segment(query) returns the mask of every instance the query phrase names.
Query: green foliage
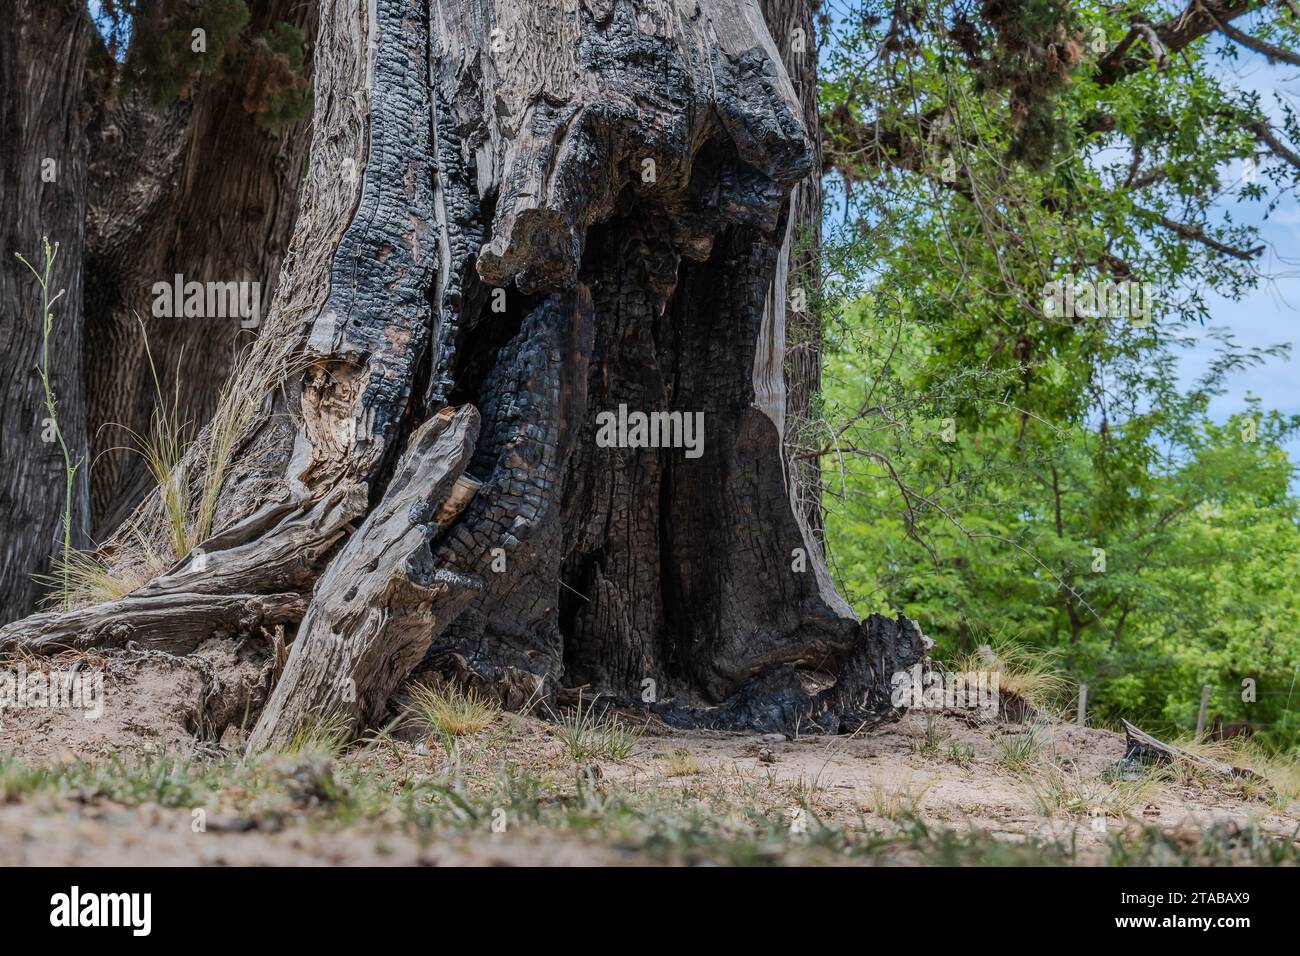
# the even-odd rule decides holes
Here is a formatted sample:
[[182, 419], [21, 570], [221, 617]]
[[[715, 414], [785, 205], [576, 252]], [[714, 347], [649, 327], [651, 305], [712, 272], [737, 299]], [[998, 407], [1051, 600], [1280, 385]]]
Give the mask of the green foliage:
[[[949, 652], [967, 651], [976, 643], [1007, 636], [1037, 647], [1063, 649], [1069, 677], [1090, 685], [1093, 716], [1112, 723], [1122, 716], [1163, 731], [1194, 725], [1200, 685], [1215, 684], [1214, 710], [1282, 730], [1300, 728], [1300, 697], [1289, 694], [1300, 659], [1300, 596], [1292, 584], [1300, 573], [1300, 505], [1289, 486], [1293, 468], [1282, 446], [1300, 423], [1251, 404], [1252, 411], [1216, 425], [1206, 414], [1212, 387], [1185, 394], [1173, 409], [1154, 407], [1131, 425], [1147, 442], [1132, 444], [1127, 421], [1104, 432], [1092, 425], [1058, 428], [980, 400], [989, 378], [955, 376], [969, 393], [947, 392], [948, 402], [985, 407], [946, 444], [922, 400], [856, 421], [823, 462], [831, 510], [827, 527], [839, 576], [862, 612], [899, 609], [915, 618]], [[861, 352], [835, 352], [826, 377], [830, 416], [849, 420], [862, 405], [862, 390], [890, 394], [893, 375], [908, 381], [908, 360], [928, 343], [912, 331], [910, 342], [895, 352], [888, 369], [863, 365]], [[1254, 679], [1260, 698], [1244, 705], [1241, 681]]]
[[[1191, 388], [1177, 378], [1177, 353], [1209, 318], [1210, 293], [1238, 297], [1258, 282], [1256, 234], [1232, 218], [1222, 179], [1261, 152], [1261, 122], [1282, 142], [1297, 130], [1285, 103], [1267, 114], [1258, 93], [1233, 89], [1223, 78], [1235, 52], [1207, 36], [1161, 58], [1132, 22], [1159, 24], [1170, 15], [1160, 3], [1138, 2], [1117, 7], [1039, 1], [985, 4], [977, 17], [960, 4], [860, 5], [823, 53], [823, 104], [830, 160], [842, 176], [844, 225], [826, 243], [825, 285], [829, 302], [821, 421], [797, 424], [809, 457], [821, 458], [829, 511], [827, 531], [836, 572], [861, 611], [903, 610], [952, 654], [996, 638], [1059, 651], [1069, 679], [1089, 684], [1093, 721], [1125, 717], [1164, 733], [1194, 725], [1200, 685], [1214, 684], [1213, 710], [1263, 726], [1274, 744], [1293, 742], [1300, 723], [1300, 598], [1291, 584], [1300, 565], [1300, 511], [1284, 446], [1300, 424], [1249, 399], [1246, 412], [1216, 424], [1208, 409], [1231, 375], [1287, 353], [1285, 348], [1243, 348], [1226, 331], [1210, 328], [1218, 358]], [[1065, 283], [1137, 282], [1152, 289], [1151, 317], [1049, 308], [1047, 291]], [[1238, 202], [1271, 205], [1293, 195], [1298, 170], [1278, 153], [1235, 192]], [[1297, 22], [1289, 12], [1271, 9], [1240, 26], [1294, 50]], [[1113, 52], [1122, 47], [1136, 65], [1118, 70]], [[1241, 700], [1246, 678], [1256, 681], [1258, 701]]]
[[312, 94], [306, 76], [308, 38], [298, 26], [280, 20], [262, 32], [255, 29], [247, 0], [198, 0], [189, 4], [159, 0], [104, 0], [102, 17], [109, 25], [109, 39], [92, 61], [117, 95], [141, 92], [157, 107], [192, 98], [200, 85], [206, 82], [226, 83], [263, 128], [273, 133], [309, 114]]

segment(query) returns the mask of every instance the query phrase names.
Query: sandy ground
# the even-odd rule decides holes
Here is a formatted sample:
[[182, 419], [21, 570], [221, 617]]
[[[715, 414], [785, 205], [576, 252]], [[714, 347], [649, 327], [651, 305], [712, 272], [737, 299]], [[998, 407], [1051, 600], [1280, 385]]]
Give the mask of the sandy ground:
[[[1122, 813], [1099, 818], [1085, 813], [1044, 815], [1022, 777], [1006, 769], [998, 742], [1023, 732], [1023, 726], [914, 712], [892, 725], [850, 738], [780, 738], [647, 728], [630, 758], [598, 761], [601, 785], [635, 791], [688, 789], [705, 798], [760, 791], [793, 806], [799, 799], [821, 819], [850, 827], [887, 828], [900, 807], [910, 808], [931, 827], [982, 830], [1011, 842], [1030, 836], [1074, 839], [1081, 848], [1102, 847], [1106, 831], [1141, 821], [1175, 833], [1198, 833], [1217, 823], [1253, 821], [1266, 831], [1292, 839], [1298, 827], [1295, 802], [1283, 813], [1275, 802], [1241, 796], [1227, 789], [1163, 781]], [[597, 841], [585, 833], [520, 827], [504, 833], [451, 831], [424, 842], [398, 830], [361, 823], [341, 829], [294, 815], [252, 818], [218, 808], [207, 815], [205, 832], [194, 832], [191, 809], [132, 805], [77, 794], [37, 792], [0, 805], [0, 865], [275, 864], [617, 864], [642, 862], [636, 849]], [[7, 710], [0, 714], [0, 757], [31, 763], [167, 752], [183, 754], [192, 748], [186, 713], [204, 683], [185, 668], [149, 666], [113, 674], [104, 714], [93, 722], [67, 708]], [[1041, 752], [1051, 764], [1089, 786], [1124, 753], [1122, 735], [1057, 723], [1040, 729]], [[421, 744], [416, 736], [341, 757], [339, 763], [396, 779], [437, 772], [441, 753]], [[562, 768], [569, 757], [551, 729], [539, 719], [511, 719], [509, 737], [495, 741], [523, 768]], [[238, 752], [238, 740], [226, 740], [230, 755]]]

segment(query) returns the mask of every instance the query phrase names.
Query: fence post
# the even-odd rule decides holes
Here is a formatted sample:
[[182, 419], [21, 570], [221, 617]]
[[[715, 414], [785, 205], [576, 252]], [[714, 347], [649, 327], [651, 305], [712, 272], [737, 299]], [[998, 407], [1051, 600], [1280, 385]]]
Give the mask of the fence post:
[[1196, 732], [1196, 740], [1199, 741], [1203, 740], [1211, 691], [1210, 685], [1203, 685], [1202, 690]]
[[1076, 720], [1076, 724], [1081, 727], [1086, 726], [1086, 718], [1088, 691], [1088, 685], [1080, 683], [1079, 690]]

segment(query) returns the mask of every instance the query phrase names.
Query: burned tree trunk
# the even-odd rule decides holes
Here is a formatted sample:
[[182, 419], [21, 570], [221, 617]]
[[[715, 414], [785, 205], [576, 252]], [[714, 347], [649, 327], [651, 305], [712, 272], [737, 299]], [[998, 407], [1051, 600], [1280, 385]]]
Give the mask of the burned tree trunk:
[[[921, 632], [906, 619], [859, 622], [833, 588], [794, 502], [784, 449], [783, 254], [793, 187], [815, 172], [801, 108], [755, 0], [375, 0], [367, 16], [346, 0], [326, 0], [321, 9], [311, 173], [257, 362], [279, 374], [224, 480], [218, 533], [164, 576], [111, 608], [118, 631], [145, 636], [159, 591], [188, 594], [192, 611], [229, 612], [232, 595], [268, 598], [245, 615], [248, 630], [282, 625], [304, 598], [287, 665], [252, 735], [252, 748], [277, 747], [308, 722], [340, 711], [360, 725], [380, 719], [392, 691], [421, 664], [486, 684], [514, 707], [580, 684], [623, 703], [645, 703], [672, 722], [727, 727], [850, 729], [892, 716], [889, 678], [923, 653]], [[45, 615], [0, 630], [0, 642], [38, 644], [66, 631], [66, 618]]]

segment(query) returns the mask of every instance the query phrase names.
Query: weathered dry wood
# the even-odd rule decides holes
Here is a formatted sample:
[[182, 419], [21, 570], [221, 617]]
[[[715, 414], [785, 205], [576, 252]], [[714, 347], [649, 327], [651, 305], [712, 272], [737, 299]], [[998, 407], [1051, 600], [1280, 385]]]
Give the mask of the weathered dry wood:
[[323, 561], [337, 542], [347, 534], [351, 524], [365, 514], [368, 506], [366, 486], [348, 481], [327, 492], [319, 501], [298, 503], [256, 537], [241, 541], [243, 529], [237, 527], [202, 543], [175, 567], [135, 593], [143, 595], [180, 591], [220, 594], [247, 591], [308, 591], [322, 570]]
[[381, 503], [372, 510], [321, 578], [282, 675], [249, 741], [252, 750], [286, 744], [305, 723], [342, 712], [364, 724], [380, 716], [390, 694], [420, 661], [434, 636], [448, 625], [480, 585], [474, 578], [437, 567], [430, 553], [430, 541], [437, 532], [436, 513], [469, 462], [478, 433], [479, 415], [471, 405], [454, 412], [450, 407], [424, 424], [413, 436]]
[[191, 652], [210, 637], [256, 634], [301, 619], [307, 601], [298, 593], [260, 594], [201, 594], [179, 590], [147, 595], [137, 595], [67, 612], [49, 612], [31, 616], [0, 629], [0, 653], [17, 649], [38, 653], [57, 653], [63, 650], [135, 646], [177, 654]]
[[[51, 612], [31, 616], [0, 628], [0, 650], [22, 646], [34, 652], [56, 651], [66, 647], [120, 646], [127, 640], [164, 650], [193, 649], [210, 633], [250, 633], [256, 628], [298, 621], [306, 607], [305, 596], [321, 570], [323, 558], [342, 536], [349, 524], [367, 511], [365, 487], [354, 484], [334, 489], [318, 502], [271, 508], [246, 525], [209, 539], [171, 570], [119, 600], [66, 612]], [[247, 534], [255, 528], [265, 530], [248, 541]]]
[[1266, 779], [1249, 768], [1239, 767], [1190, 752], [1163, 742], [1141, 730], [1126, 720], [1122, 720], [1126, 736], [1124, 760], [1145, 764], [1179, 762], [1204, 769], [1225, 777], [1238, 777], [1262, 781]]

